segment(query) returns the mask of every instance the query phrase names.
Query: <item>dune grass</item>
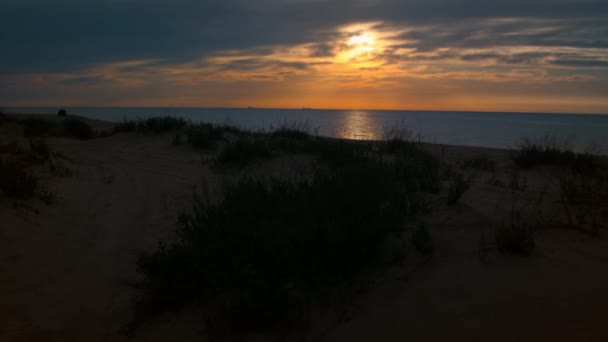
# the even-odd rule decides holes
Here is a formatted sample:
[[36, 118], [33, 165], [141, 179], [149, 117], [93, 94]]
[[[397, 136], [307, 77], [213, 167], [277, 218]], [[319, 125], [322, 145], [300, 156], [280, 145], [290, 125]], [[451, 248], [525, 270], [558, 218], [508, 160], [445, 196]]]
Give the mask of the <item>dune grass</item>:
[[559, 143], [555, 137], [549, 136], [534, 139], [524, 138], [520, 144], [519, 148], [512, 157], [516, 165], [522, 168], [532, 168], [542, 165], [551, 165], [566, 166], [578, 172], [584, 172], [593, 169], [597, 166], [597, 158], [589, 153], [576, 153], [571, 150], [567, 143]]
[[241, 136], [234, 141], [227, 144], [223, 150], [218, 155], [216, 160], [219, 164], [243, 167], [255, 160], [267, 158], [271, 156], [271, 150], [267, 140], [265, 139], [252, 136]]
[[69, 117], [63, 121], [64, 134], [69, 137], [71, 137], [82, 140], [86, 140], [95, 138], [97, 134], [90, 125], [83, 120], [76, 118]]
[[[394, 160], [388, 161], [370, 153], [368, 144], [348, 143], [327, 139], [323, 144], [312, 139], [309, 148], [326, 157], [310, 179], [290, 182], [274, 180], [264, 181], [246, 178], [226, 186], [222, 202], [214, 205], [195, 196], [192, 213], [182, 216], [178, 223], [178, 238], [168, 244], [161, 244], [154, 253], [141, 255], [138, 265], [142, 278], [140, 285], [143, 296], [137, 307], [140, 316], [176, 309], [194, 303], [204, 307], [211, 330], [219, 334], [228, 333], [275, 332], [290, 329], [305, 321], [312, 303], [321, 303], [337, 293], [350, 293], [342, 290], [363, 279], [362, 275], [383, 265], [385, 244], [391, 232], [403, 230], [419, 216], [429, 212], [428, 203], [420, 199], [418, 191], [436, 191], [440, 180], [418, 179], [440, 174], [428, 167], [439, 168], [439, 163], [431, 160], [432, 156], [406, 149]], [[242, 137], [220, 155], [223, 162], [248, 160], [252, 156], [269, 155], [267, 140], [247, 140]], [[424, 254], [432, 253], [433, 245], [427, 230], [415, 231], [415, 242]]]
[[39, 183], [38, 179], [32, 172], [30, 167], [15, 157], [9, 157], [7, 158], [0, 158], [0, 189], [4, 195], [10, 198], [25, 199], [35, 196], [39, 187]]
[[123, 120], [123, 122], [115, 124], [114, 132], [127, 132], [150, 133], [159, 133], [168, 132], [183, 128], [188, 125], [188, 121], [180, 117], [168, 116], [164, 116], [160, 117], [139, 118], [135, 120]]
[[580, 231], [589, 233], [595, 236], [599, 236], [601, 228], [608, 227], [608, 172], [604, 169], [599, 169], [592, 173], [581, 173], [571, 172], [561, 176], [559, 180], [560, 201], [569, 226]]

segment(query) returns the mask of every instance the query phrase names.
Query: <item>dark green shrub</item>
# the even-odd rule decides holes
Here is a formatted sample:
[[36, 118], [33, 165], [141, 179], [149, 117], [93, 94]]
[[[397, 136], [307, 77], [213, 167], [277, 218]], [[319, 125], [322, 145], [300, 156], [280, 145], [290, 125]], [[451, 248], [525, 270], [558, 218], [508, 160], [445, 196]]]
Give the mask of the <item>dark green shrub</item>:
[[67, 116], [67, 111], [64, 109], [60, 109], [58, 112], [58, 116], [65, 117], [63, 116]]
[[136, 131], [140, 133], [159, 133], [173, 131], [187, 126], [188, 122], [184, 119], [180, 117], [164, 116], [162, 117], [158, 117], [140, 118], [136, 120], [123, 120], [123, 122], [115, 125], [115, 132], [125, 132]]
[[217, 141], [222, 139], [224, 135], [225, 127], [219, 126], [214, 125], [209, 123], [190, 124], [187, 131], [187, 137], [188, 141], [193, 147], [203, 149], [211, 149], [215, 147]]
[[69, 118], [64, 120], [63, 125], [64, 123], [64, 131], [65, 135], [71, 137], [83, 140], [91, 139], [95, 137], [95, 133], [93, 129], [84, 121], [80, 119], [74, 118]]
[[496, 232], [496, 242], [498, 250], [501, 252], [507, 253], [515, 255], [527, 256], [533, 253], [535, 246], [533, 234], [529, 226], [524, 223], [520, 220], [513, 220], [507, 224], [503, 224]]
[[271, 153], [268, 143], [263, 139], [252, 137], [240, 137], [235, 141], [227, 145], [217, 157], [217, 161], [222, 164], [234, 165], [242, 167], [257, 159], [270, 157]]
[[[162, 245], [154, 253], [142, 255], [137, 266], [143, 277], [141, 285], [144, 296], [138, 307], [142, 315], [177, 309], [188, 303], [197, 303], [203, 307], [215, 327], [221, 326], [232, 333], [265, 332], [292, 327], [307, 315], [307, 306], [321, 302], [332, 294], [350, 292], [342, 290], [360, 278], [365, 271], [379, 267], [384, 261], [384, 247], [390, 232], [402, 229], [404, 221], [414, 217], [417, 198], [407, 191], [402, 179], [390, 164], [377, 160], [361, 158], [360, 162], [317, 172], [311, 180], [296, 182], [271, 181], [266, 183], [250, 179], [243, 179], [227, 187], [221, 204], [209, 204], [195, 197], [193, 214], [180, 217], [178, 228], [178, 237], [172, 244]], [[426, 254], [431, 248], [423, 232], [416, 232], [416, 239]]]
[[522, 142], [519, 149], [512, 158], [517, 166], [524, 168], [532, 168], [541, 165], [560, 165], [567, 166], [573, 170], [579, 172], [588, 172], [593, 170], [599, 165], [596, 157], [588, 153], [579, 154], [574, 152], [570, 149], [560, 147], [554, 137], [545, 137], [534, 141], [526, 138]]
[[0, 189], [7, 197], [22, 199], [26, 199], [34, 196], [38, 187], [38, 180], [27, 167], [26, 165], [13, 158], [0, 159]]
[[568, 220], [568, 225], [576, 229], [598, 236], [602, 227], [606, 227], [608, 223], [608, 172], [605, 170], [601, 170], [594, 173], [588, 173], [582, 174], [574, 172], [560, 177], [560, 200], [565, 214]]
[[292, 140], [303, 140], [311, 138], [311, 129], [309, 124], [305, 123], [292, 123], [290, 124], [282, 124], [277, 127], [271, 127], [270, 132], [270, 138], [282, 138]]

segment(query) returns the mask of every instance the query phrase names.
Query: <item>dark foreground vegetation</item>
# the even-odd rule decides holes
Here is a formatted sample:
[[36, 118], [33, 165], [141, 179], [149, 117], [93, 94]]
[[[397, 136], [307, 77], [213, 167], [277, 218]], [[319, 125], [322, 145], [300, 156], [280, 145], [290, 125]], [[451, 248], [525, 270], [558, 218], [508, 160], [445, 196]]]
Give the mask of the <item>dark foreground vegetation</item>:
[[[138, 319], [167, 310], [174, 310], [187, 305], [199, 305], [204, 308], [208, 333], [217, 335], [259, 332], [285, 332], [306, 324], [312, 309], [330, 305], [332, 300], [351, 294], [356, 286], [366, 282], [366, 273], [380, 270], [388, 260], [384, 245], [399, 232], [416, 232], [411, 242], [425, 255], [433, 252], [432, 242], [427, 230], [419, 224], [424, 215], [429, 213], [431, 206], [423, 195], [440, 193], [442, 179], [439, 161], [417, 143], [403, 140], [399, 148], [391, 147], [390, 157], [384, 150], [384, 143], [373, 144], [318, 138], [305, 131], [282, 128], [269, 133], [231, 132], [239, 134], [218, 153], [217, 163], [239, 166], [245, 165], [253, 160], [287, 152], [300, 152], [316, 156], [316, 165], [312, 173], [294, 181], [264, 180], [243, 178], [225, 187], [223, 201], [214, 205], [196, 196], [191, 214], [182, 216], [178, 224], [178, 238], [167, 244], [161, 244], [154, 253], [142, 255], [138, 264], [142, 277], [140, 285], [143, 295], [137, 307]], [[196, 126], [219, 139], [212, 126]]]
[[[311, 156], [314, 164], [312, 173], [290, 181], [241, 178], [225, 187], [222, 202], [212, 203], [196, 194], [192, 210], [179, 219], [176, 239], [168, 243], [161, 243], [156, 251], [141, 256], [138, 265], [142, 278], [138, 285], [142, 295], [137, 305], [135, 326], [147, 318], [166, 311], [194, 305], [203, 308], [208, 335], [264, 333], [281, 333], [305, 327], [313, 310], [325, 308], [334, 301], [349, 301], [357, 285], [364, 284], [371, 273], [382, 271], [387, 264], [386, 243], [405, 232], [410, 238], [406, 241], [423, 255], [431, 255], [436, 249], [424, 220], [438, 202], [429, 199], [440, 197], [449, 205], [454, 205], [473, 184], [474, 178], [458, 172], [427, 151], [409, 135], [392, 132], [381, 142], [360, 142], [321, 138], [304, 129], [284, 126], [265, 132], [252, 132], [229, 126], [184, 123], [167, 118], [161, 129], [147, 129], [150, 125], [144, 121], [134, 126], [153, 132], [178, 130], [173, 140], [175, 144], [187, 143], [196, 148], [217, 149], [215, 165], [243, 168], [255, 161], [293, 153]], [[593, 156], [563, 152], [524, 143], [521, 150], [513, 158], [516, 167], [527, 168], [546, 163], [555, 163], [566, 168], [568, 176], [561, 184], [562, 201], [572, 226], [583, 226], [594, 234], [606, 219], [608, 179]], [[535, 248], [534, 233], [539, 224], [514, 205], [511, 216], [495, 231], [496, 250], [518, 255], [532, 255]], [[514, 170], [506, 182], [498, 182], [496, 161], [484, 156], [460, 163], [462, 169], [491, 173], [494, 180], [491, 184], [510, 188], [513, 194], [527, 191], [527, 179]]]

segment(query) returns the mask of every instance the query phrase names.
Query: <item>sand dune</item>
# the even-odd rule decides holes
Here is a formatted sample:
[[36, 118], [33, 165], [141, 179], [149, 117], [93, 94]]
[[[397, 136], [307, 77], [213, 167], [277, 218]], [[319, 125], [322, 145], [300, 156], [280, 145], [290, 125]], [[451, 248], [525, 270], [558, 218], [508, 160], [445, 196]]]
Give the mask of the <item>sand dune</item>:
[[[9, 200], [0, 199], [0, 341], [107, 341], [130, 340], [119, 331], [132, 318], [132, 303], [136, 293], [127, 283], [137, 278], [136, 261], [140, 252], [153, 249], [158, 240], [172, 236], [177, 213], [189, 207], [193, 186], [218, 184], [225, 176], [202, 163], [200, 153], [188, 147], [171, 145], [171, 135], [142, 135], [123, 133], [85, 142], [62, 138], [49, 138], [52, 149], [67, 157], [73, 176], [48, 180], [61, 198], [48, 207], [39, 203], [31, 204], [39, 213], [13, 207]], [[460, 205], [438, 209], [430, 220], [438, 251], [429, 261], [412, 257], [403, 265], [378, 278], [374, 289], [362, 298], [350, 320], [327, 330], [311, 332], [308, 340], [331, 341], [435, 341], [455, 340], [494, 341], [608, 341], [608, 331], [604, 323], [608, 314], [608, 242], [565, 229], [538, 232], [538, 253], [530, 258], [520, 258], [489, 252], [484, 263], [478, 258], [480, 233], [484, 229], [491, 240], [491, 232], [508, 210], [509, 191], [500, 191], [480, 181], [468, 192]], [[182, 312], [145, 323], [131, 341], [201, 341], [203, 326], [194, 313]], [[508, 151], [457, 147], [447, 147], [444, 151], [446, 158], [455, 160], [464, 156], [486, 154], [499, 161], [501, 168], [509, 164]], [[531, 189], [524, 195], [534, 199], [547, 179], [546, 169], [527, 173]], [[290, 160], [263, 162], [246, 171], [266, 174], [295, 164]], [[20, 133], [13, 128], [1, 127], [4, 141]], [[551, 207], [544, 215], [559, 215], [559, 209]]]

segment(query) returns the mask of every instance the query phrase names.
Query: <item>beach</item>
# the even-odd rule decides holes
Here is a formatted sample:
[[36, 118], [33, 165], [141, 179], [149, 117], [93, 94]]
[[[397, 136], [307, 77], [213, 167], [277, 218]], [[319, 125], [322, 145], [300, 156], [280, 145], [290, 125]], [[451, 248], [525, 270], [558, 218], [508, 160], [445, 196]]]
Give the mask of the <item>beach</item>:
[[[178, 214], [190, 210], [193, 191], [202, 189], [214, 200], [219, 200], [221, 185], [244, 176], [288, 178], [307, 168], [311, 159], [310, 155], [283, 153], [276, 157], [255, 161], [243, 168], [214, 168], [212, 161], [217, 152], [199, 150], [187, 145], [172, 145], [174, 133], [145, 134], [121, 132], [88, 140], [49, 136], [46, 140], [62, 165], [70, 170], [70, 176], [52, 176], [41, 166], [35, 171], [57, 197], [48, 205], [37, 200], [15, 201], [0, 196], [0, 341], [205, 341], [204, 325], [196, 308], [186, 308], [176, 313], [170, 312], [144, 322], [131, 337], [123, 332], [133, 317], [133, 305], [139, 291], [131, 285], [138, 280], [137, 259], [141, 253], [153, 251], [159, 241], [173, 238]], [[456, 205], [436, 205], [426, 221], [434, 240], [435, 252], [430, 258], [410, 250], [402, 263], [370, 275], [373, 285], [357, 298], [355, 306], [337, 324], [330, 314], [316, 314], [311, 329], [287, 340], [342, 341], [441, 341], [448, 340], [531, 341], [600, 341], [608, 339], [604, 323], [608, 310], [608, 242], [604, 239], [553, 224], [552, 220], [564, 215], [559, 199], [555, 167], [540, 167], [529, 170], [517, 170], [517, 177], [525, 178], [525, 188], [520, 191], [490, 184], [487, 180], [493, 177], [508, 182], [516, 169], [511, 159], [513, 150], [426, 144], [424, 148], [444, 162], [457, 166], [464, 160], [485, 156], [496, 163], [496, 171], [464, 170], [474, 181]], [[534, 232], [536, 245], [534, 253], [528, 257], [498, 253], [493, 232], [506, 221], [515, 200], [533, 211], [542, 228]], [[8, 122], [0, 125], [0, 143], [5, 144], [15, 140], [26, 143], [20, 123]], [[111, 132], [113, 123], [83, 118], [97, 131]], [[254, 335], [245, 338], [252, 341], [275, 340], [280, 338]], [[441, 196], [431, 200], [443, 203]]]

